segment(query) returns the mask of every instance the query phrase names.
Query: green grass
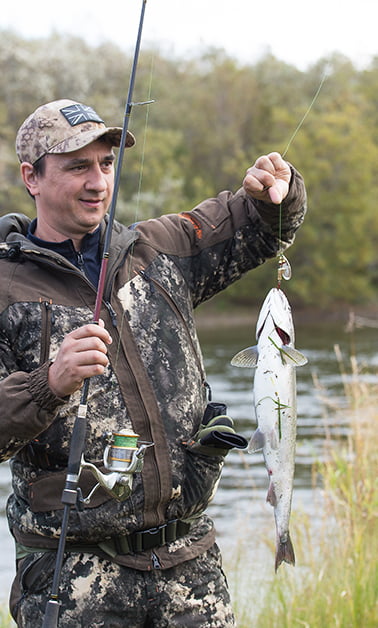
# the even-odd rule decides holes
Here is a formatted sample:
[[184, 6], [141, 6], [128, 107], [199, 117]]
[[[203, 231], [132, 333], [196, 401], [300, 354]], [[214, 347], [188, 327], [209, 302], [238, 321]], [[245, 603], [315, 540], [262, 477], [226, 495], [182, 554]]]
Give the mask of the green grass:
[[[297, 566], [293, 568], [283, 565], [276, 575], [256, 583], [256, 579], [248, 581], [242, 551], [228, 574], [239, 628], [377, 628], [378, 620], [378, 386], [363, 383], [356, 360], [352, 357], [348, 373], [344, 367], [341, 355], [336, 346], [348, 406], [347, 410], [351, 432], [335, 446], [335, 442], [326, 445], [325, 462], [315, 466], [313, 474], [320, 474], [323, 488], [323, 521], [319, 529], [314, 530], [306, 516], [293, 512], [292, 531], [297, 553]], [[251, 603], [253, 598], [259, 600], [257, 609]], [[330, 399], [329, 408], [337, 413]], [[247, 568], [253, 572], [253, 563]]]

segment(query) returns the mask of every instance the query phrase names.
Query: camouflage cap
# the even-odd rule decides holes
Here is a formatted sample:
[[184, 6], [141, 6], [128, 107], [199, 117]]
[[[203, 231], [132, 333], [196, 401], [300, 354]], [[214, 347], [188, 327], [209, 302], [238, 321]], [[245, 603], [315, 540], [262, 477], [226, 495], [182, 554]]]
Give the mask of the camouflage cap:
[[[119, 147], [121, 139], [122, 127], [106, 127], [105, 123], [91, 107], [68, 99], [61, 99], [38, 107], [24, 122], [19, 129], [16, 138], [16, 152], [20, 162], [28, 162], [33, 164], [45, 154], [69, 153], [83, 147], [101, 137], [107, 136], [113, 146]], [[135, 143], [135, 139], [131, 132], [127, 131], [125, 147], [132, 147]]]

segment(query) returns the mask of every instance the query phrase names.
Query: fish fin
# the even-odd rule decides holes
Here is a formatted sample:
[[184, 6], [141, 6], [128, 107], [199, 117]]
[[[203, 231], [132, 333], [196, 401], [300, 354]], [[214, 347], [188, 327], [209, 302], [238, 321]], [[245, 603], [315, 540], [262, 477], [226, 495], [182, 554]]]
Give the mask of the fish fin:
[[257, 346], [253, 346], [244, 349], [239, 352], [232, 358], [231, 363], [232, 366], [244, 367], [248, 367], [253, 368], [257, 366], [258, 356], [258, 351]]
[[288, 365], [296, 367], [301, 366], [307, 364], [308, 360], [301, 352], [294, 348], [286, 345], [281, 346], [281, 356], [284, 363]]
[[252, 436], [248, 445], [248, 453], [253, 453], [260, 450], [264, 448], [265, 442], [265, 436], [263, 432], [262, 432], [258, 427]]
[[271, 482], [270, 482], [266, 499], [267, 502], [271, 504], [271, 506], [275, 508], [277, 505], [277, 499], [273, 483]]
[[269, 438], [272, 449], [277, 450], [279, 447], [279, 436], [276, 429], [273, 428], [270, 433]]
[[295, 555], [293, 546], [288, 532], [283, 540], [283, 538], [278, 539], [275, 561], [275, 570], [276, 572], [281, 563], [285, 562], [289, 564], [295, 565]]

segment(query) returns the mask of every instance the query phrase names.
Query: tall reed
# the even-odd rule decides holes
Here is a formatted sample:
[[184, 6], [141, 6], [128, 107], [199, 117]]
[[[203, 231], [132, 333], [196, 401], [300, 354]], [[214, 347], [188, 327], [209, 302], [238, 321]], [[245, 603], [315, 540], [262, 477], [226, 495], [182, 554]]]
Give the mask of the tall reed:
[[[298, 558], [296, 567], [282, 566], [276, 576], [252, 585], [244, 581], [239, 563], [230, 577], [239, 628], [293, 628], [303, 626], [307, 628], [377, 628], [378, 624], [378, 397], [378, 382], [366, 383], [354, 355], [346, 367], [339, 346], [335, 348], [344, 387], [345, 407], [335, 411], [333, 399], [329, 400], [329, 411], [345, 413], [344, 425], [348, 425], [347, 436], [327, 441], [324, 461], [314, 466], [314, 474], [320, 474], [322, 485], [322, 525], [316, 529], [304, 514], [292, 513], [292, 529]], [[257, 609], [250, 603], [254, 598], [260, 600]], [[250, 591], [249, 600], [245, 596], [246, 589]]]

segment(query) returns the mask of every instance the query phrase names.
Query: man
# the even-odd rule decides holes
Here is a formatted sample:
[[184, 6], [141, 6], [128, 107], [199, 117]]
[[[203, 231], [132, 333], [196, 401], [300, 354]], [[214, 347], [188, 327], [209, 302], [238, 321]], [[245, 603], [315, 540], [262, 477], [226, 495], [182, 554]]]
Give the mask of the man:
[[[129, 227], [114, 224], [100, 324], [90, 324], [96, 296], [107, 210], [112, 196], [114, 172], [114, 146], [120, 146], [121, 128], [108, 128], [91, 108], [67, 99], [40, 106], [20, 127], [16, 142], [23, 182], [35, 201], [37, 218], [31, 222], [23, 215], [9, 215], [0, 219], [0, 400], [2, 409], [1, 460], [11, 459], [14, 491], [7, 504], [8, 523], [16, 542], [17, 574], [12, 588], [11, 611], [19, 626], [41, 626], [49, 595], [62, 519], [62, 496], [73, 425], [77, 414], [83, 380], [90, 377], [85, 458], [92, 463], [102, 463], [105, 433], [131, 429], [144, 442], [154, 443], [145, 453], [143, 469], [134, 476], [131, 495], [121, 501], [101, 487], [88, 502], [71, 509], [61, 581], [59, 625], [69, 628], [81, 625], [95, 627], [233, 627], [234, 620], [213, 527], [205, 511], [215, 489], [229, 445], [211, 441], [212, 429], [206, 426], [207, 384], [193, 319], [193, 308], [290, 244], [305, 214], [305, 190], [301, 176], [275, 152], [261, 157], [248, 170], [241, 189], [235, 194], [225, 191], [182, 214], [167, 215]], [[97, 481], [85, 478], [82, 487], [84, 499]], [[231, 421], [224, 417], [225, 431], [234, 434]], [[128, 147], [135, 143], [131, 132], [125, 141]]]

